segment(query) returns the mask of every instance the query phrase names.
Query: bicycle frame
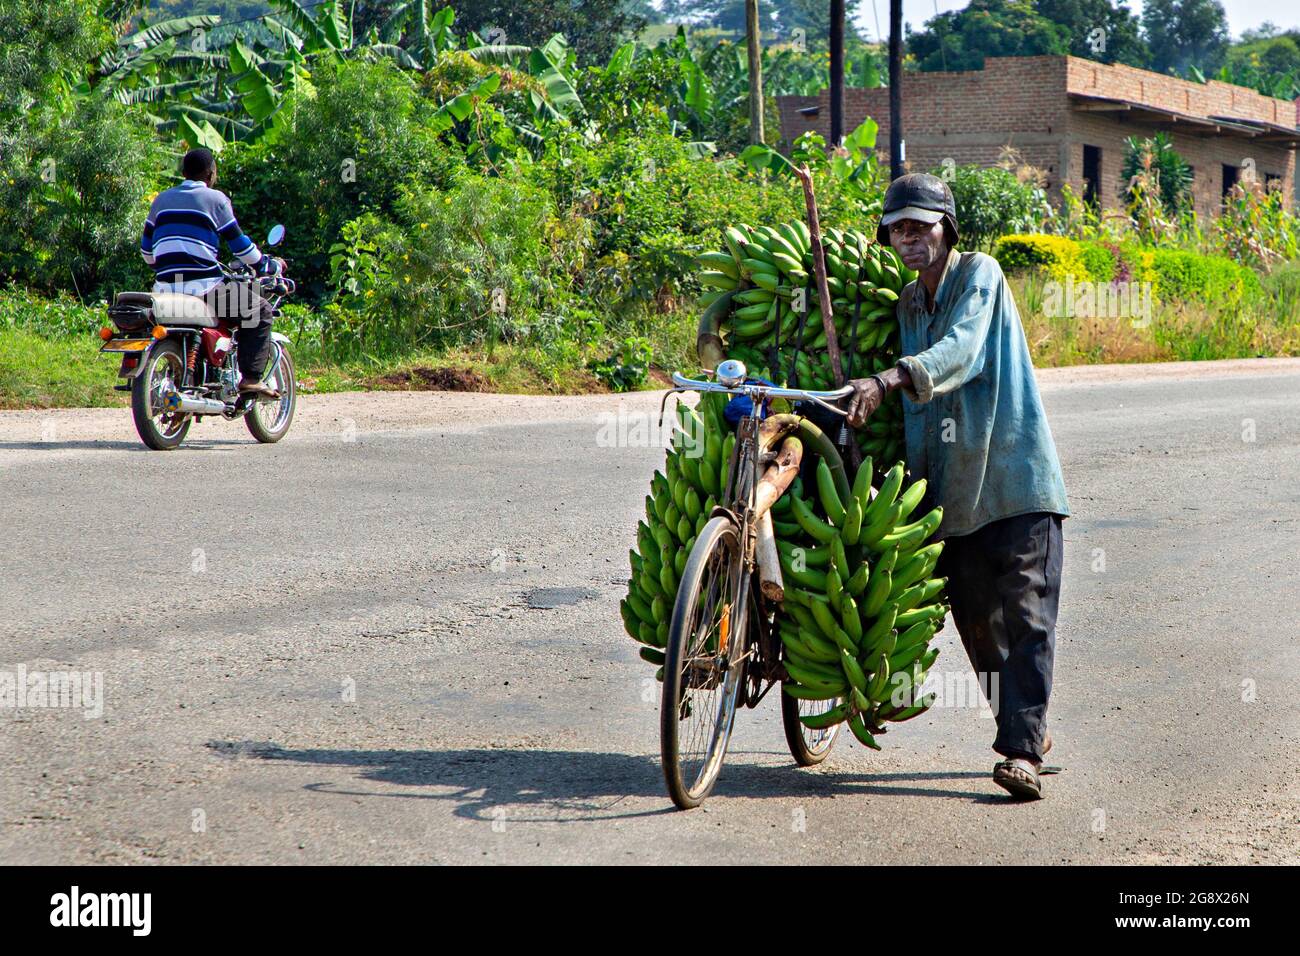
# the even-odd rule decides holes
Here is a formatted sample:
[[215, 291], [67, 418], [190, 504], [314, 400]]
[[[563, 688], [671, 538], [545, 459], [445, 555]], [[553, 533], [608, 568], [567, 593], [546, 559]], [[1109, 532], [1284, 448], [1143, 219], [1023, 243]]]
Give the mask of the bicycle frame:
[[[744, 663], [744, 704], [752, 708], [759, 703], [774, 683], [784, 677], [779, 646], [772, 640], [765, 597], [753, 585], [756, 560], [757, 523], [762, 517], [755, 512], [755, 495], [761, 474], [758, 440], [763, 408], [769, 399], [780, 398], [812, 401], [840, 415], [846, 411], [829, 404], [852, 395], [853, 388], [847, 385], [832, 391], [810, 391], [746, 382], [746, 367], [736, 359], [720, 363], [715, 373], [717, 383], [689, 379], [677, 373], [673, 375], [674, 387], [666, 395], [688, 391], [715, 392], [750, 397], [751, 409], [736, 425], [736, 443], [728, 469], [728, 478], [721, 505], [735, 522], [740, 534], [741, 574], [741, 592], [753, 601], [744, 639], [745, 645], [739, 661]], [[750, 474], [742, 475], [740, 470], [747, 465]]]

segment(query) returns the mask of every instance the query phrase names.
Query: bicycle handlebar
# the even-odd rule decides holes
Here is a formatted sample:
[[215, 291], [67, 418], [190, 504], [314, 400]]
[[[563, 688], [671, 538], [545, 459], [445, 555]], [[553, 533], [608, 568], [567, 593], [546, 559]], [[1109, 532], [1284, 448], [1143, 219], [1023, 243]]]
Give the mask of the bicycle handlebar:
[[726, 386], [719, 383], [690, 379], [678, 373], [673, 373], [674, 390], [693, 390], [701, 392], [716, 392], [737, 395], [746, 395], [757, 402], [770, 398], [785, 398], [799, 400], [810, 400], [839, 415], [846, 415], [848, 411], [833, 406], [828, 402], [842, 400], [852, 394], [854, 390], [850, 384], [831, 391], [812, 391], [749, 383], [733, 386]]

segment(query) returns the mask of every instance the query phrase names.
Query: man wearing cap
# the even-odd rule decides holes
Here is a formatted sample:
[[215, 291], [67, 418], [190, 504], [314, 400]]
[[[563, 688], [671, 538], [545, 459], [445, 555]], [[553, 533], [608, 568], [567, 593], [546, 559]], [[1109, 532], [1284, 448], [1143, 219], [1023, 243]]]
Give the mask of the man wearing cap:
[[938, 538], [946, 540], [937, 573], [947, 577], [952, 616], [970, 660], [985, 687], [998, 724], [993, 749], [1006, 758], [995, 765], [993, 781], [1017, 797], [1040, 798], [1039, 767], [1052, 742], [1047, 726], [1062, 559], [1062, 518], [1070, 514], [1059, 461], [1038, 392], [1024, 332], [1008, 285], [996, 259], [978, 252], [959, 253], [955, 202], [945, 182], [928, 174], [908, 174], [894, 181], [887, 191], [877, 240], [892, 247], [918, 278], [904, 289], [897, 305], [902, 357], [894, 368], [854, 382], [847, 420], [860, 428], [891, 391], [902, 390], [907, 463], [913, 479], [927, 478], [927, 502], [944, 508]]

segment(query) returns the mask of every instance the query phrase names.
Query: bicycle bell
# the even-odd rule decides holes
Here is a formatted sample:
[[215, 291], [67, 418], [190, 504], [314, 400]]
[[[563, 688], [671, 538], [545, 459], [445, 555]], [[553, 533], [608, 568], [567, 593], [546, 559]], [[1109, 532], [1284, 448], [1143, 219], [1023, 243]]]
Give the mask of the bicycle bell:
[[718, 382], [725, 387], [736, 387], [743, 384], [747, 375], [747, 368], [740, 360], [729, 359], [723, 361], [717, 366], [716, 375]]

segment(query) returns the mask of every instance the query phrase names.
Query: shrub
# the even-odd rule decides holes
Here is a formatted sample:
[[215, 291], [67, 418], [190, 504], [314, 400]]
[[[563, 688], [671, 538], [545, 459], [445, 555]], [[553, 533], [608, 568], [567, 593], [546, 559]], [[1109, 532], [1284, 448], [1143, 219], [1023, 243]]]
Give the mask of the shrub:
[[48, 298], [22, 288], [0, 289], [0, 329], [15, 329], [29, 331], [49, 338], [90, 337], [106, 322], [105, 314], [99, 308], [87, 307], [67, 296]]
[[1003, 236], [995, 245], [994, 254], [1006, 272], [1034, 270], [1050, 279], [1102, 282], [1150, 282], [1153, 299], [1170, 301], [1199, 302], [1218, 306], [1233, 305], [1254, 299], [1261, 291], [1259, 279], [1253, 271], [1225, 258], [1176, 249], [1156, 249], [1131, 243], [1112, 246], [1096, 242], [1079, 242], [1060, 236], [1034, 235]]
[[973, 249], [986, 249], [1000, 236], [1037, 229], [1050, 212], [1044, 191], [1034, 183], [1021, 181], [1012, 171], [999, 167], [959, 166], [935, 171], [946, 179], [954, 197], [962, 246]]
[[1141, 202], [1143, 192], [1149, 192], [1156, 197], [1167, 215], [1175, 216], [1191, 202], [1192, 169], [1174, 149], [1167, 133], [1161, 132], [1148, 139], [1131, 136], [1126, 139], [1126, 152], [1121, 175], [1121, 195], [1131, 207], [1135, 202]]
[[643, 337], [627, 337], [615, 352], [606, 358], [588, 363], [588, 368], [600, 380], [616, 392], [632, 391], [641, 387], [647, 379], [653, 352], [652, 344]]
[[558, 218], [547, 194], [525, 183], [497, 178], [468, 177], [446, 192], [406, 185], [388, 220], [371, 213], [345, 228], [348, 249], [336, 249], [332, 285], [341, 293], [337, 308], [326, 310], [324, 336], [335, 354], [393, 354], [405, 349], [454, 344], [491, 344], [500, 340], [553, 342], [565, 336], [584, 342], [581, 314], [568, 315], [572, 278], [583, 266], [587, 240], [584, 222]]
[[17, 279], [42, 289], [71, 288], [83, 298], [106, 293], [111, 286], [146, 282], [149, 272], [137, 250], [150, 198], [163, 186], [167, 159], [150, 123], [138, 112], [109, 99], [90, 95], [76, 100], [60, 113], [40, 117], [39, 124], [4, 158], [0, 167], [0, 278]]
[[760, 177], [739, 162], [695, 156], [685, 143], [662, 129], [658, 132], [624, 136], [590, 146], [566, 142], [567, 156], [555, 145], [533, 171], [534, 179], [554, 195], [561, 208], [575, 208], [592, 220], [597, 268], [619, 268], [623, 274], [586, 277], [602, 290], [617, 292], [621, 300], [605, 304], [616, 309], [628, 300], [695, 293], [695, 254], [720, 247], [722, 227], [737, 222], [771, 222], [802, 216], [802, 193], [786, 180]]
[[1061, 281], [1070, 276], [1081, 278], [1092, 278], [1080, 244], [1066, 237], [1040, 234], [1004, 235], [994, 243], [992, 254], [1006, 272], [1037, 268], [1052, 278]]
[[1159, 299], [1177, 301], [1197, 301], [1222, 305], [1232, 305], [1261, 292], [1259, 280], [1254, 272], [1223, 257], [1202, 255], [1182, 250], [1156, 249], [1152, 254], [1153, 294]]
[[344, 224], [367, 211], [390, 215], [408, 182], [423, 188], [446, 188], [465, 170], [459, 149], [441, 140], [427, 123], [436, 106], [422, 97], [411, 78], [389, 63], [344, 62], [323, 64], [313, 75], [314, 96], [302, 95], [291, 107], [293, 119], [277, 142], [230, 146], [220, 159], [222, 181], [247, 232], [258, 236], [277, 221], [288, 227], [283, 253], [291, 262], [305, 298], [316, 302], [324, 298], [330, 249]]
[[1115, 278], [1117, 262], [1118, 249], [1099, 242], [1079, 242], [1080, 254], [1087, 276], [1096, 281], [1110, 281]]

